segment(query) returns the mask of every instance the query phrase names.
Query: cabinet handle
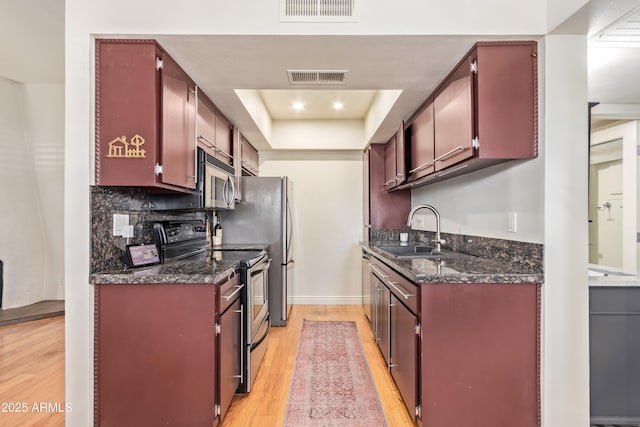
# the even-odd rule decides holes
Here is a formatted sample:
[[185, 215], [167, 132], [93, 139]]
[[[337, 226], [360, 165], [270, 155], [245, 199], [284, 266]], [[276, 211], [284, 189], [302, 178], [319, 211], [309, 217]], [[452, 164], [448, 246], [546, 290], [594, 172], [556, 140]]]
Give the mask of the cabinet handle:
[[198, 183], [198, 137], [197, 139], [198, 131], [198, 87], [196, 84], [195, 89], [195, 97], [194, 120], [194, 135], [196, 136], [194, 139], [194, 176], [189, 178], [193, 178], [196, 184]]
[[392, 287], [406, 299], [410, 299], [408, 298], [415, 296], [413, 295], [404, 293], [401, 289], [396, 286], [396, 285], [400, 283], [396, 282], [388, 281], [387, 283]]
[[207, 138], [202, 135], [200, 135], [199, 134], [198, 139], [201, 140], [206, 143], [209, 147], [209, 148], [213, 148], [217, 149], [216, 145], [208, 140]]
[[230, 154], [221, 149], [216, 146], [215, 149], [216, 151], [220, 152], [225, 156], [230, 159], [233, 159], [233, 156]]
[[434, 159], [434, 162], [440, 161], [445, 159], [451, 156], [459, 151], [463, 151], [468, 149], [462, 146], [459, 146], [442, 155]]
[[233, 160], [233, 156], [225, 151], [219, 148], [218, 148], [216, 144], [209, 141], [205, 136], [199, 134], [198, 139], [199, 139], [205, 142], [209, 147], [209, 148], [213, 148], [216, 152], [220, 152], [226, 157]]
[[224, 301], [228, 301], [236, 295], [244, 286], [244, 284], [242, 285], [236, 285], [234, 286], [235, 290], [230, 294], [222, 297], [226, 300]]
[[395, 177], [394, 179], [388, 181], [384, 183], [384, 186], [387, 186], [391, 184], [391, 183], [395, 183], [396, 181]]
[[444, 176], [449, 174], [460, 170], [465, 168], [469, 166], [469, 164], [465, 164], [456, 168], [450, 169], [445, 170], [445, 171], [440, 173], [435, 176], [439, 177]]
[[240, 371], [239, 375], [235, 375], [234, 378], [239, 378], [241, 383], [245, 382], [243, 377], [244, 371], [243, 367], [244, 363], [244, 350], [243, 346], [244, 338], [244, 305], [240, 304], [240, 310], [236, 310], [235, 312], [240, 314], [240, 354]]
[[390, 278], [390, 276], [388, 275], [386, 275], [377, 268], [372, 264], [371, 263], [371, 267], [374, 272], [378, 274], [381, 278], [386, 279]]
[[423, 164], [409, 171], [410, 174], [428, 167], [433, 165], [435, 161], [431, 161]]

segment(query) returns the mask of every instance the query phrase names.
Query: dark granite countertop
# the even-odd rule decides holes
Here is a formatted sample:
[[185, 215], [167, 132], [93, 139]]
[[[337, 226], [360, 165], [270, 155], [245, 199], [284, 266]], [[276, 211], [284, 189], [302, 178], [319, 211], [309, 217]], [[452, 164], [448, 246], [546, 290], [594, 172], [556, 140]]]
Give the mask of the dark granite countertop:
[[90, 284], [216, 284], [226, 279], [233, 271], [239, 267], [241, 261], [250, 258], [257, 254], [238, 250], [222, 251], [221, 256], [218, 260], [211, 259], [209, 251], [198, 256], [169, 263], [146, 267], [133, 268], [90, 274]]
[[463, 283], [467, 284], [474, 283], [480, 284], [489, 283], [532, 284], [543, 283], [544, 279], [542, 272], [530, 271], [520, 266], [512, 265], [504, 261], [498, 261], [470, 255], [465, 255], [461, 257], [421, 258], [403, 259], [391, 257], [380, 249], [386, 246], [399, 245], [399, 242], [360, 242], [362, 248], [416, 284]]

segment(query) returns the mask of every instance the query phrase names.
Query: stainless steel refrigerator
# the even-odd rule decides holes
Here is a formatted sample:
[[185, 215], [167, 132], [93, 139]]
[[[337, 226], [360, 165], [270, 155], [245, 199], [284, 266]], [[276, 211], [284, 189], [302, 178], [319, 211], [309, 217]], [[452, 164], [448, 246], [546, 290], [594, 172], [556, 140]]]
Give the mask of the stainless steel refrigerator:
[[272, 326], [286, 326], [290, 310], [288, 294], [292, 287], [292, 281], [294, 261], [292, 255], [293, 229], [293, 200], [292, 181], [286, 177], [240, 177], [241, 201], [236, 203], [235, 210], [220, 212], [221, 223], [223, 231], [223, 244], [268, 244], [268, 253], [272, 261], [269, 271], [269, 310]]

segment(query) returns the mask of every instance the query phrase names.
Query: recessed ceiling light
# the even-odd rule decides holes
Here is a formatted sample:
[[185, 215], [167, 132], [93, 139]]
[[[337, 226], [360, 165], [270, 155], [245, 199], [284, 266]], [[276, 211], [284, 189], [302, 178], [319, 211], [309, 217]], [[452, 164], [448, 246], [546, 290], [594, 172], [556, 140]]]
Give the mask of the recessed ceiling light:
[[301, 102], [297, 101], [293, 103], [293, 106], [294, 110], [299, 111], [303, 109], [304, 109], [304, 104]]
[[333, 108], [336, 110], [340, 110], [344, 108], [344, 104], [342, 102], [338, 101], [337, 101], [333, 103]]

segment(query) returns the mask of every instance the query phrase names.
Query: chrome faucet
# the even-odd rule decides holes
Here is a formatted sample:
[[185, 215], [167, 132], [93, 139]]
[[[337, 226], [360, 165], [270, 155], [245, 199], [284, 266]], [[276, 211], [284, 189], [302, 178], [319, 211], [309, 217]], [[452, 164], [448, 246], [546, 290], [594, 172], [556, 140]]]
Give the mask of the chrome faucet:
[[435, 215], [436, 221], [436, 234], [435, 239], [431, 241], [436, 244], [436, 248], [431, 252], [436, 253], [442, 253], [441, 246], [444, 242], [445, 244], [445, 240], [441, 239], [440, 230], [440, 215], [438, 211], [434, 207], [430, 205], [417, 205], [410, 211], [408, 217], [407, 226], [411, 227], [414, 214], [421, 209], [427, 209], [431, 211]]

